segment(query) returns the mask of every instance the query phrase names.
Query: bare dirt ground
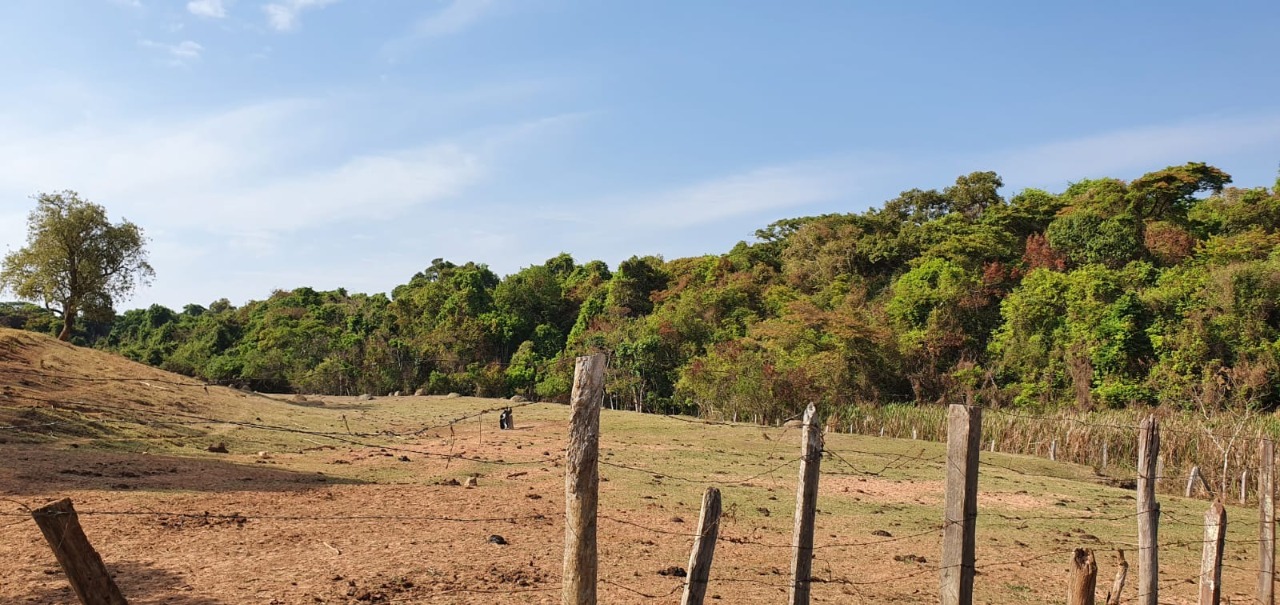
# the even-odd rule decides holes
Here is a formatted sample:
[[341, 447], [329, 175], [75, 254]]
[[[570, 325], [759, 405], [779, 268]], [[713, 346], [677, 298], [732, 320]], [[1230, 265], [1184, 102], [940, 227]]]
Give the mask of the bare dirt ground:
[[[559, 603], [563, 544], [563, 457], [567, 408], [547, 403], [516, 407], [516, 431], [498, 431], [495, 409], [511, 402], [444, 397], [310, 398], [306, 402], [211, 387], [118, 358], [11, 331], [0, 331], [0, 427], [0, 507], [0, 603], [75, 603], [74, 597], [43, 538], [25, 510], [66, 496], [73, 500], [85, 530], [131, 603], [191, 605], [361, 603]], [[678, 602], [704, 487], [721, 486], [726, 506], [709, 591], [712, 602], [775, 603], [786, 599], [798, 448], [796, 430], [722, 425], [606, 410], [602, 417], [600, 552], [600, 603]], [[940, 444], [830, 434], [820, 493], [812, 596], [815, 603], [928, 603], [936, 600], [943, 472]], [[1044, 474], [1042, 461], [997, 455], [982, 471], [976, 596], [979, 603], [1062, 602], [1071, 548], [1088, 547], [1098, 552], [1100, 588], [1111, 582], [1111, 549], [1124, 548], [1133, 561], [1133, 493], [1097, 484], [1087, 469], [1058, 464]], [[1203, 501], [1164, 497], [1162, 602], [1194, 603]], [[1240, 602], [1253, 590], [1253, 510], [1231, 507], [1232, 525], [1224, 593]], [[220, 442], [228, 453], [206, 451]], [[1125, 596], [1134, 597], [1133, 572]]]

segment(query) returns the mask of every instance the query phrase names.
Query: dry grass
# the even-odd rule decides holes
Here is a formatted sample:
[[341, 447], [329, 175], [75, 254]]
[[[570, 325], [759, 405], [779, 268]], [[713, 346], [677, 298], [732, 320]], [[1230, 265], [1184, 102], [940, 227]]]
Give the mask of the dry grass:
[[[306, 405], [199, 385], [103, 354], [0, 333], [5, 368], [87, 378], [143, 378], [151, 387], [134, 380], [49, 380], [18, 372], [0, 373], [5, 413], [40, 410], [77, 422], [0, 444], [0, 492], [32, 504], [69, 495], [87, 510], [154, 511], [136, 517], [83, 516], [87, 530], [134, 602], [198, 605], [245, 603], [351, 603], [346, 582], [377, 587], [399, 577], [414, 583], [394, 596], [407, 603], [555, 603], [561, 557], [563, 472], [558, 461], [565, 444], [566, 406], [538, 403], [516, 409], [516, 431], [498, 431], [495, 412], [446, 424], [505, 404], [499, 401], [465, 398], [327, 398]], [[648, 603], [637, 591], [661, 596], [678, 589], [680, 580], [656, 574], [665, 567], [685, 565], [703, 488], [721, 486], [726, 509], [710, 592], [728, 603], [771, 603], [785, 598], [799, 441], [797, 429], [725, 424], [604, 410], [601, 435], [601, 602]], [[885, 410], [886, 433], [905, 437], [917, 426], [920, 440], [828, 433], [817, 521], [814, 602], [914, 603], [935, 601], [944, 462], [940, 410]], [[1136, 532], [1134, 492], [1107, 485], [1090, 465], [1050, 462], [1042, 457], [983, 452], [980, 483], [977, 601], [998, 604], [1059, 601], [1071, 548], [1095, 548], [1105, 579], [1111, 575], [1107, 550], [1132, 550]], [[29, 522], [0, 534], [0, 602], [69, 603], [51, 556]], [[1194, 603], [1205, 501], [1162, 495], [1162, 602]], [[1236, 599], [1254, 587], [1254, 510], [1231, 505], [1225, 593]], [[1004, 451], [1052, 430], [1052, 420], [1013, 419], [991, 414], [988, 429]], [[174, 523], [163, 511], [239, 513], [248, 519], [241, 527]], [[420, 520], [432, 515], [496, 516], [544, 516], [523, 523], [443, 523]], [[32, 404], [30, 398], [106, 403], [124, 410], [112, 412]], [[1088, 454], [1075, 431], [1060, 436], [1063, 457]], [[488, 533], [502, 533], [513, 545], [501, 549], [485, 542]], [[479, 475], [475, 490], [447, 485], [447, 481]], [[1113, 460], [1123, 459], [1123, 431], [1116, 430]], [[193, 413], [245, 424], [194, 422]], [[227, 443], [229, 454], [203, 450], [213, 440]], [[343, 518], [374, 512], [386, 520], [352, 521]], [[1166, 430], [1165, 453], [1183, 446]], [[516, 592], [511, 577], [543, 592]], [[477, 596], [460, 589], [499, 590]]]

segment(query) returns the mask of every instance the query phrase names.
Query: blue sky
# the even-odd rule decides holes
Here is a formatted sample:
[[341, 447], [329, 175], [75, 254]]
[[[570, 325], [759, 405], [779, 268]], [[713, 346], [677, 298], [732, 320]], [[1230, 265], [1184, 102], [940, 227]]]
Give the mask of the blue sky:
[[0, 12], [0, 244], [10, 249], [23, 245], [31, 193], [70, 188], [145, 228], [158, 277], [123, 307], [232, 299], [236, 304], [296, 286], [386, 292], [437, 258], [483, 262], [504, 275], [562, 252], [615, 264], [635, 253], [670, 257], [723, 252], [775, 219], [819, 213], [861, 211], [912, 187], [942, 187], [972, 170], [996, 170], [1006, 179], [1006, 195], [1031, 186], [1057, 190], [1082, 177], [1133, 177], [1167, 165], [1202, 160], [1227, 170], [1241, 186], [1271, 185], [1280, 159], [1279, 3], [1272, 2], [836, 2], [544, 0], [5, 0]]

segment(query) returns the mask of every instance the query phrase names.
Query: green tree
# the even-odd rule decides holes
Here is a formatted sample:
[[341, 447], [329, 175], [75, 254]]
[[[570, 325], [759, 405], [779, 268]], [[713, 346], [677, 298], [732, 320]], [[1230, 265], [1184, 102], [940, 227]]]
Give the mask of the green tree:
[[0, 287], [13, 291], [18, 298], [40, 302], [60, 316], [63, 324], [59, 339], [69, 340], [78, 315], [82, 314], [91, 319], [111, 318], [115, 300], [132, 291], [137, 285], [148, 283], [154, 272], [147, 260], [142, 229], [126, 220], [114, 225], [109, 221], [103, 207], [82, 199], [73, 191], [36, 194], [37, 207], [29, 214], [27, 246], [6, 255], [0, 273]]

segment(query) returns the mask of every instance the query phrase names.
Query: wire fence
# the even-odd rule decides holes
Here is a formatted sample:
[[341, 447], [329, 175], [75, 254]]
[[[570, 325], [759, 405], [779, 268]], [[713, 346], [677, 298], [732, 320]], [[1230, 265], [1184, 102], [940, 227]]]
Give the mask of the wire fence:
[[[1, 400], [26, 402], [27, 406], [0, 406], [4, 409], [29, 409], [32, 403], [69, 419], [1, 425], [0, 430], [35, 435], [61, 426], [78, 426], [86, 422], [143, 424], [154, 427], [195, 429], [221, 425], [264, 434], [287, 434], [334, 445], [407, 454], [431, 460], [500, 467], [556, 465], [565, 459], [563, 454], [516, 460], [454, 452], [457, 431], [501, 412], [538, 405], [532, 402], [505, 403], [403, 430], [323, 430], [186, 412], [8, 393]], [[913, 513], [938, 506], [935, 498], [895, 522], [894, 533], [881, 529], [867, 539], [817, 539], [813, 545], [816, 573], [806, 580], [833, 594], [845, 590], [862, 599], [934, 600], [939, 574], [958, 567], [932, 563], [944, 525], [936, 511], [931, 520]], [[1040, 576], [1060, 574], [1076, 547], [1129, 551], [1139, 548], [1128, 526], [1145, 511], [1116, 513], [1114, 504], [1085, 503], [1073, 510], [1050, 514], [1033, 507], [1026, 513], [995, 506], [978, 513], [977, 524], [999, 532], [1000, 547], [980, 548], [975, 572], [1001, 584], [986, 591], [1018, 590], [1022, 569], [1033, 568]], [[554, 537], [559, 520], [547, 513], [478, 515], [406, 514], [310, 514], [188, 510], [171, 510], [161, 507], [112, 508], [95, 506], [76, 511], [79, 516], [234, 526], [251, 532], [257, 524], [511, 524]], [[742, 460], [734, 477], [709, 472], [675, 472], [633, 456], [625, 462], [599, 460], [603, 479], [624, 482], [644, 479], [754, 491], [745, 501], [754, 502], [762, 485], [787, 484], [805, 457], [795, 453], [789, 429], [760, 434], [756, 425], [671, 416], [667, 420], [733, 433], [744, 439], [753, 432], [772, 443], [765, 454], [724, 454]], [[716, 542], [728, 550], [717, 560], [710, 581], [728, 599], [749, 602], [753, 593], [787, 591], [795, 584], [782, 569], [796, 547], [774, 521], [750, 515], [742, 520], [724, 520]], [[924, 474], [940, 477], [949, 460], [936, 446], [880, 449], [877, 442], [832, 437], [822, 450], [823, 476], [895, 482]], [[599, 583], [624, 600], [667, 600], [685, 588], [678, 571], [660, 581], [672, 584], [655, 588], [654, 579], [638, 579], [626, 560], [608, 561]], [[1175, 554], [1173, 569], [1184, 570], [1197, 560], [1206, 523], [1183, 512], [1193, 504], [1179, 501], [1182, 508], [1164, 509], [1159, 522], [1175, 535], [1157, 544], [1157, 549]], [[558, 574], [546, 573], [532, 586], [497, 588], [445, 586], [386, 596], [381, 602], [422, 602], [445, 595], [519, 596], [560, 591]], [[1006, 455], [985, 454], [979, 467], [1006, 483], [1036, 480], [1060, 481], [1077, 479], [1078, 471], [1064, 471], [1061, 465], [1027, 464]], [[686, 550], [700, 534], [652, 524], [652, 515], [633, 508], [599, 515], [607, 525], [648, 534]], [[0, 511], [0, 530], [28, 523], [38, 503], [6, 498], [13, 510]], [[883, 506], [885, 502], [854, 502], [826, 492], [823, 499], [843, 508], [842, 519], [866, 518], [867, 510]], [[1109, 431], [1137, 442], [1137, 426], [1071, 420], [1074, 424]], [[450, 449], [398, 442], [446, 431], [452, 435]], [[1013, 419], [1052, 422], [1060, 418], [990, 410], [990, 426]], [[1199, 571], [1162, 577], [1160, 587], [1175, 590], [1199, 582]], [[1089, 531], [1069, 531], [1057, 548], [1044, 538], [1065, 525], [1087, 526]], [[1221, 433], [1253, 451], [1265, 436]], [[1238, 531], [1224, 542], [1239, 547], [1257, 546], [1258, 541]], [[1238, 561], [1221, 565], [1238, 576], [1261, 572]], [[1127, 492], [1101, 487], [1103, 499], [1122, 500]], [[1122, 602], [1138, 602], [1139, 597], [1130, 586]], [[554, 567], [557, 551], [543, 553], [544, 562]], [[203, 385], [175, 381], [164, 384], [203, 389]], [[1169, 603], [1187, 599], [1189, 590], [1178, 592]], [[823, 524], [824, 529], [848, 533], [849, 528]], [[1009, 547], [1035, 550], [1022, 555], [1009, 552]], [[739, 470], [750, 464], [765, 469], [748, 473]]]

